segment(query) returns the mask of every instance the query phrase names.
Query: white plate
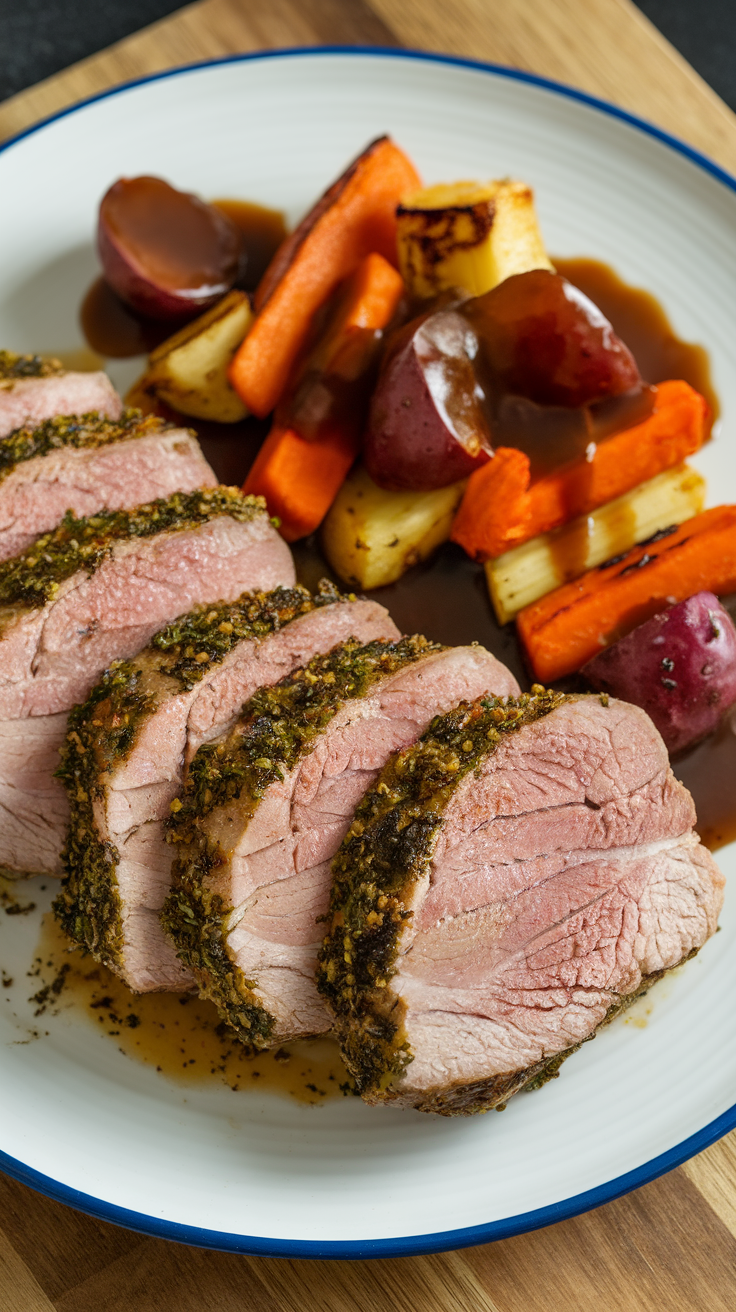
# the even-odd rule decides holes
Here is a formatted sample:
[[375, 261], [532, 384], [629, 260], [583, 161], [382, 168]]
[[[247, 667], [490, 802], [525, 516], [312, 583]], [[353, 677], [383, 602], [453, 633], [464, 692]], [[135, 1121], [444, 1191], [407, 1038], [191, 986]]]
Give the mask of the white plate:
[[[736, 1024], [736, 899], [729, 895], [720, 932], [687, 968], [658, 990], [646, 1029], [618, 1022], [573, 1058], [541, 1093], [512, 1100], [505, 1114], [455, 1120], [366, 1107], [352, 1099], [307, 1108], [273, 1094], [238, 1096], [223, 1088], [184, 1088], [123, 1057], [88, 1026], [44, 1017], [49, 1036], [23, 1043], [34, 1020], [12, 989], [0, 1011], [0, 1147], [4, 1169], [42, 1191], [103, 1218], [186, 1242], [253, 1253], [353, 1257], [443, 1250], [531, 1229], [600, 1204], [685, 1160], [736, 1124]], [[723, 406], [723, 431], [698, 462], [711, 481], [712, 500], [736, 499], [736, 333], [736, 194], [736, 182], [693, 151], [605, 104], [530, 76], [449, 59], [392, 52], [328, 50], [246, 57], [184, 70], [125, 87], [62, 115], [6, 146], [0, 155], [0, 343], [19, 350], [51, 351], [82, 346], [76, 315], [79, 296], [96, 269], [92, 241], [97, 200], [120, 174], [159, 173], [206, 196], [243, 195], [284, 209], [293, 220], [370, 138], [388, 130], [411, 155], [427, 181], [513, 174], [535, 185], [547, 247], [559, 255], [587, 254], [611, 262], [627, 280], [650, 288], [664, 303], [680, 336], [708, 345]], [[33, 918], [0, 916], [0, 961], [9, 974], [24, 978], [39, 930]], [[720, 854], [724, 870], [734, 875], [734, 848]]]

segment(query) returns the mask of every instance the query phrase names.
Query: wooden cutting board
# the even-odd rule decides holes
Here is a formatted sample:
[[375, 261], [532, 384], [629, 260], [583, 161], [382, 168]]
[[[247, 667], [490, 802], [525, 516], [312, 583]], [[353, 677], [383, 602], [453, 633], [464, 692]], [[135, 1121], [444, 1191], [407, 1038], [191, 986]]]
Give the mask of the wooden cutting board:
[[[650, 1312], [731, 1312], [736, 1305], [736, 1132], [670, 1175], [580, 1218], [499, 1243], [439, 1256], [351, 1263], [274, 1260], [220, 1254], [168, 1244], [101, 1223], [48, 1200], [6, 1177], [0, 1177], [0, 1312], [290, 1312]], [[342, 43], [422, 47], [509, 64], [565, 81], [611, 100], [676, 133], [736, 173], [736, 118], [628, 0], [203, 0], [0, 105], [0, 139], [112, 84], [171, 66], [229, 53], [284, 46]]]

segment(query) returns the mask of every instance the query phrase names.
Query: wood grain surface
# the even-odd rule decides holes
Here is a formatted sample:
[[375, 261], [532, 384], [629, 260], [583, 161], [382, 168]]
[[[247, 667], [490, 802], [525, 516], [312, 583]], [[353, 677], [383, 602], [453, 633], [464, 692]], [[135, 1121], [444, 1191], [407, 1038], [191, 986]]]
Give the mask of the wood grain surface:
[[[101, 1223], [42, 1197], [7, 1177], [0, 1177], [0, 1312], [307, 1312], [653, 1312], [731, 1312], [736, 1306], [736, 1133], [666, 1177], [582, 1217], [500, 1243], [431, 1257], [361, 1262], [317, 1262], [257, 1259], [176, 1246]], [[160, 69], [223, 54], [283, 46], [328, 43], [416, 46], [506, 63], [556, 78], [610, 99], [669, 129], [736, 172], [736, 118], [628, 0], [203, 0], [0, 105], [0, 139], [110, 85]]]

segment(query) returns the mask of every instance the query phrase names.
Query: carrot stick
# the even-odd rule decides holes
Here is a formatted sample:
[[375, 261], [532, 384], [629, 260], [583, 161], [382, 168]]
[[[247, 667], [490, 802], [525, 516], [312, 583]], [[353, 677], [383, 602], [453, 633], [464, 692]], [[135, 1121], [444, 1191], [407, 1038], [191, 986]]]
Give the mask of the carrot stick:
[[601, 442], [591, 460], [580, 459], [530, 484], [529, 459], [521, 452], [499, 447], [493, 459], [472, 474], [452, 530], [452, 538], [477, 560], [491, 559], [524, 542], [594, 510], [685, 459], [701, 446], [707, 434], [708, 404], [686, 381], [665, 381], [658, 386], [655, 410], [641, 423]]
[[704, 589], [722, 594], [736, 591], [736, 506], [721, 506], [703, 512], [673, 530], [669, 530], [550, 593], [518, 614], [517, 629], [535, 676], [542, 681], [558, 679], [577, 670], [594, 655], [661, 610]]
[[323, 519], [355, 459], [356, 451], [352, 441], [342, 442], [333, 435], [314, 441], [307, 441], [292, 430], [274, 427], [261, 448], [244, 485], [244, 491], [265, 496], [269, 512], [280, 520], [279, 530], [286, 541], [291, 542], [311, 533]]
[[[378, 253], [366, 255], [337, 297], [335, 309], [322, 335], [289, 380], [284, 401], [277, 411], [272, 430], [260, 451], [244, 485], [247, 491], [265, 496], [270, 513], [279, 517], [281, 533], [289, 542], [313, 532], [327, 512], [358, 453], [366, 401], [380, 345], [381, 330], [390, 322], [404, 288], [400, 274]], [[300, 414], [308, 421], [300, 428]]]
[[403, 195], [422, 185], [412, 164], [388, 137], [373, 142], [327, 192], [277, 252], [256, 293], [257, 318], [231, 365], [230, 380], [253, 414], [263, 417], [271, 411], [281, 396], [293, 364], [308, 335], [313, 316], [337, 286], [370, 251], [377, 251], [393, 264], [397, 263], [395, 207]]
[[498, 447], [488, 462], [471, 474], [451, 530], [451, 540], [461, 545], [470, 556], [482, 562], [502, 554], [512, 545], [518, 545], [535, 535], [530, 530], [532, 519], [532, 506], [529, 488], [530, 478], [530, 458], [518, 449]]
[[351, 279], [340, 330], [336, 326], [330, 335], [330, 340], [334, 339], [338, 331], [367, 329], [372, 330], [385, 327], [393, 315], [404, 289], [404, 283], [400, 273], [387, 259], [377, 252], [371, 252], [361, 261]]
[[[379, 254], [372, 252], [362, 260], [328, 305], [329, 315], [321, 336], [292, 372], [277, 410], [276, 420], [282, 427], [293, 426], [307, 438], [316, 421], [312, 417], [324, 409], [324, 397], [312, 405], [305, 391], [314, 380], [334, 381], [334, 392], [348, 390], [340, 402], [335, 394], [331, 410], [346, 410], [346, 404], [354, 410], [351, 418], [358, 428], [363, 428], [365, 407], [373, 379], [369, 376], [377, 369], [381, 346], [380, 332], [390, 323], [404, 290], [404, 283], [398, 271]], [[353, 404], [360, 399], [351, 395], [360, 377], [366, 377], [367, 386], [362, 409], [358, 411]], [[311, 411], [311, 416], [299, 424], [298, 409]]]

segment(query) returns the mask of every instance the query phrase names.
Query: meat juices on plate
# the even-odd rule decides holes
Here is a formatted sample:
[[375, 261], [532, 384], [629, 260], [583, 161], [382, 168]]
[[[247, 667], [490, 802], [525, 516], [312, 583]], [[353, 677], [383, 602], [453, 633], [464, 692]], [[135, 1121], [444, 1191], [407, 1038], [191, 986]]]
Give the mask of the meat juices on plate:
[[15, 872], [61, 873], [60, 852], [68, 811], [64, 790], [53, 775], [71, 706], [85, 698], [110, 661], [133, 656], [162, 625], [198, 603], [235, 598], [246, 589], [294, 583], [292, 555], [271, 525], [261, 502], [230, 489], [207, 489], [175, 495], [128, 511], [101, 513], [86, 519], [66, 520], [52, 533], [37, 540], [24, 554], [0, 564], [0, 802], [5, 818], [0, 830], [0, 866]]
[[243, 1039], [262, 1047], [328, 1030], [332, 1023], [314, 984], [316, 956], [324, 931], [318, 919], [328, 908], [332, 858], [352, 820], [353, 810], [391, 752], [416, 740], [435, 715], [450, 708], [464, 695], [476, 696], [492, 688], [501, 695], [519, 692], [511, 673], [480, 645], [447, 649], [414, 636], [395, 643], [346, 643], [251, 698], [230, 735], [202, 746], [193, 761], [172, 830], [181, 852], [172, 869], [172, 890], [164, 906], [163, 922], [184, 961], [193, 969], [201, 994], [212, 999]]
[[143, 418], [138, 411], [127, 411], [115, 422], [95, 414], [55, 417], [34, 428], [21, 428], [0, 441], [0, 561], [25, 551], [36, 537], [53, 529], [69, 510], [82, 517], [103, 509], [131, 508], [177, 492], [217, 486], [217, 479], [202, 453], [194, 434], [151, 416]]
[[[233, 603], [197, 609], [163, 630], [141, 654], [105, 675], [83, 706], [72, 713], [63, 758], [72, 816], [69, 843], [69, 873], [57, 905], [60, 917], [68, 931], [138, 992], [192, 988], [194, 975], [177, 957], [159, 922], [159, 912], [170, 887], [170, 868], [175, 849], [165, 841], [165, 821], [182, 785], [185, 766], [202, 743], [228, 730], [250, 695], [350, 637], [362, 642], [400, 637], [386, 610], [375, 601], [343, 598], [328, 584], [313, 597], [302, 587], [246, 594]], [[128, 716], [134, 729], [123, 747], [116, 741], [115, 726]], [[104, 890], [101, 885], [95, 844], [105, 844]], [[75, 750], [80, 740], [85, 749], [81, 756]]]
[[450, 1115], [484, 1111], [556, 1074], [559, 1063], [643, 988], [697, 951], [716, 928], [725, 880], [693, 830], [695, 814], [690, 794], [673, 776], [663, 742], [646, 713], [624, 702], [536, 691], [507, 708], [488, 700], [460, 707], [434, 724], [419, 744], [393, 757], [358, 809], [355, 820], [335, 862], [330, 932], [321, 956], [319, 987], [332, 1011], [344, 1058], [364, 1099]]

